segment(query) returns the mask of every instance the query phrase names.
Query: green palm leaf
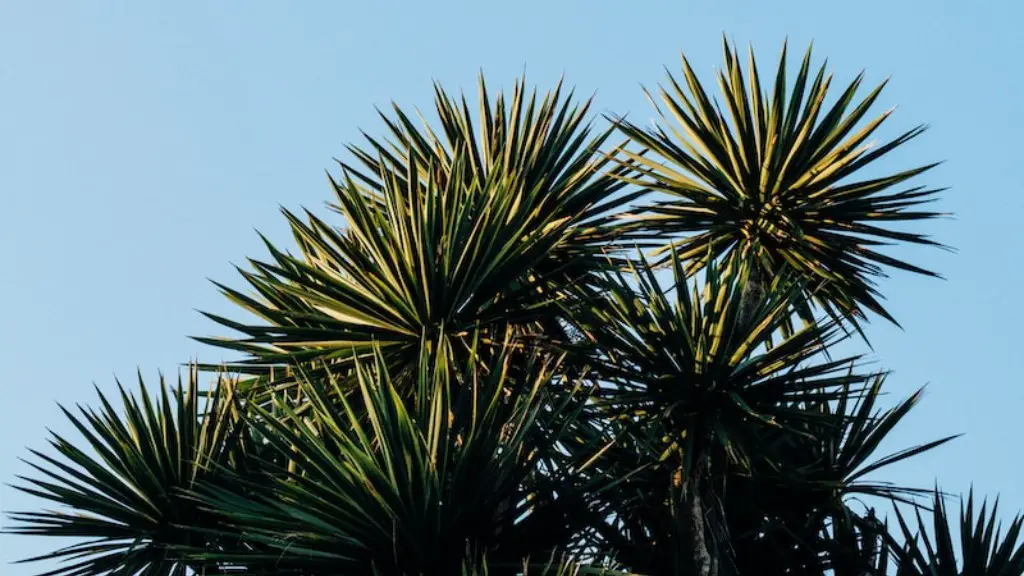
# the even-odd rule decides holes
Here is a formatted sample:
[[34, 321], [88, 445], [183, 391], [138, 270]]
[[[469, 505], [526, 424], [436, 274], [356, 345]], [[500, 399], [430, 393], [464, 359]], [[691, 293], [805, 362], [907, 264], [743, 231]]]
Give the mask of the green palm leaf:
[[671, 235], [684, 234], [659, 251], [666, 259], [671, 248], [686, 262], [688, 274], [700, 269], [711, 260], [753, 256], [755, 281], [772, 278], [783, 269], [795, 271], [808, 288], [807, 296], [833, 316], [863, 317], [864, 308], [895, 322], [880, 302], [874, 279], [884, 276], [884, 266], [935, 276], [932, 272], [876, 251], [879, 246], [894, 242], [938, 245], [926, 236], [892, 229], [891, 224], [934, 218], [940, 214], [920, 207], [933, 200], [938, 190], [906, 184], [914, 177], [932, 168], [933, 164], [875, 177], [862, 176], [866, 168], [923, 132], [919, 126], [875, 148], [868, 139], [889, 116], [889, 112], [861, 124], [883, 88], [884, 82], [859, 101], [855, 98], [864, 76], [858, 76], [827, 108], [825, 104], [832, 79], [823, 65], [812, 78], [810, 69], [811, 51], [807, 52], [788, 95], [785, 46], [779, 62], [771, 95], [764, 92], [752, 52], [746, 77], [734, 49], [725, 44], [725, 70], [717, 75], [727, 113], [705, 90], [684, 56], [684, 84], [669, 75], [670, 87], [659, 92], [667, 112], [658, 111], [667, 127], [644, 129], [624, 120], [619, 123], [625, 134], [648, 151], [645, 155], [629, 154], [642, 168], [638, 184], [669, 196], [638, 216], [637, 225]]
[[485, 555], [491, 566], [520, 566], [523, 558], [568, 547], [577, 528], [588, 519], [586, 504], [575, 497], [566, 466], [539, 475], [536, 468], [556, 451], [558, 437], [549, 437], [572, 404], [548, 402], [543, 388], [557, 373], [557, 362], [534, 355], [525, 364], [509, 361], [522, 356], [501, 355], [495, 368], [482, 373], [472, 360], [460, 374], [451, 372], [448, 364], [424, 351], [417, 377], [421, 402], [398, 394], [381, 350], [352, 366], [362, 407], [353, 407], [337, 378], [313, 379], [300, 375], [298, 386], [312, 408], [301, 416], [280, 396], [269, 409], [252, 404], [247, 422], [286, 465], [266, 465], [273, 479], [268, 482], [239, 477], [230, 485], [198, 485], [193, 497], [240, 532], [248, 550], [207, 553], [200, 557], [227, 566], [243, 566], [275, 556], [279, 571], [317, 574], [377, 571], [382, 574], [452, 574], [465, 564], [477, 567]]
[[952, 435], [898, 451], [872, 460], [873, 454], [890, 433], [921, 399], [923, 388], [895, 406], [886, 410], [876, 409], [886, 375], [880, 374], [873, 378], [869, 387], [859, 393], [846, 389], [834, 406], [827, 403], [818, 404], [819, 409], [841, 425], [824, 427], [812, 433], [819, 443], [810, 463], [804, 466], [794, 465], [793, 469], [805, 474], [804, 481], [814, 483], [831, 490], [841, 489], [842, 495], [865, 495], [898, 500], [930, 492], [926, 490], [905, 488], [869, 480], [868, 476], [884, 468], [938, 447], [958, 437]]
[[688, 458], [718, 445], [736, 461], [746, 461], [764, 428], [794, 430], [799, 422], [821, 421], [824, 415], [795, 404], [799, 400], [832, 400], [840, 397], [843, 386], [862, 384], [867, 378], [843, 373], [851, 358], [810, 363], [840, 335], [835, 325], [813, 324], [781, 340], [773, 341], [773, 336], [788, 319], [793, 300], [798, 298], [799, 288], [780, 276], [762, 299], [746, 298], [743, 293], [749, 269], [740, 265], [723, 270], [709, 269], [704, 283], [688, 283], [678, 259], [674, 267], [676, 289], [664, 290], [642, 256], [643, 267], [633, 267], [631, 278], [620, 273], [610, 280], [607, 291], [576, 314], [582, 330], [589, 338], [589, 357], [607, 384], [598, 391], [599, 400], [611, 413], [629, 417], [664, 420]]
[[840, 511], [830, 514], [826, 530], [818, 543], [818, 548], [824, 550], [823, 562], [816, 565], [816, 573], [831, 573], [837, 576], [886, 576], [891, 559], [887, 524], [876, 517], [874, 509], [868, 509], [865, 515], [858, 515], [848, 507]]
[[848, 383], [837, 400], [826, 402], [816, 400], [799, 402], [803, 409], [820, 411], [823, 418], [800, 425], [801, 435], [777, 431], [766, 433], [762, 440], [771, 447], [767, 452], [783, 455], [781, 460], [760, 463], [752, 473], [729, 478], [729, 499], [726, 503], [727, 519], [741, 572], [764, 566], [754, 559], [770, 555], [780, 564], [778, 570], [813, 572], [841, 567], [854, 574], [879, 562], [877, 537], [888, 534], [864, 524], [866, 520], [850, 510], [850, 504], [867, 496], [917, 505], [917, 498], [932, 491], [869, 479], [870, 475], [886, 467], [940, 446], [956, 436], [947, 437], [878, 457], [873, 455], [889, 434], [920, 400], [921, 391], [885, 411], [876, 408], [886, 376], [865, 377], [869, 386], [855, 391]]
[[709, 525], [707, 537], [725, 543], [723, 508], [718, 500], [729, 475], [748, 475], [768, 464], [778, 466], [785, 458], [777, 443], [766, 442], [775, 434], [806, 437], [808, 425], [836, 424], [835, 419], [807, 403], [837, 401], [845, 391], [865, 386], [869, 377], [846, 373], [850, 359], [830, 360], [820, 355], [840, 335], [835, 325], [815, 322], [780, 340], [774, 336], [789, 318], [792, 302], [800, 296], [800, 286], [780, 276], [761, 299], [744, 296], [749, 266], [710, 267], [702, 282], [688, 282], [680, 261], [673, 258], [676, 289], [665, 290], [642, 256], [641, 265], [609, 279], [603, 294], [572, 313], [587, 340], [581, 351], [603, 382], [595, 392], [595, 412], [624, 431], [616, 447], [593, 469], [621, 481], [601, 495], [609, 523], [598, 531], [605, 546], [633, 570], [658, 573], [682, 569], [692, 556], [685, 543], [691, 532], [681, 498], [688, 482], [701, 483], [707, 516], [720, 518]]
[[242, 338], [200, 339], [247, 355], [233, 367], [256, 374], [295, 362], [345, 364], [379, 347], [390, 365], [414, 366], [423, 336], [434, 350], [444, 346], [464, 356], [471, 332], [483, 331], [486, 341], [502, 341], [506, 332], [527, 333], [550, 320], [566, 284], [590, 282], [593, 273], [611, 266], [606, 255], [621, 232], [613, 217], [616, 210], [638, 196], [618, 193], [627, 185], [621, 178], [631, 173], [628, 164], [620, 166], [601, 150], [611, 130], [594, 136], [586, 117], [590, 102], [574, 106], [571, 96], [563, 98], [560, 86], [537, 102], [536, 93], [528, 96], [522, 82], [517, 83], [508, 103], [501, 94], [492, 105], [481, 78], [478, 127], [464, 99], [457, 102], [437, 87], [436, 104], [441, 134], [415, 124], [397, 105], [391, 118], [382, 115], [393, 137], [382, 142], [368, 137], [369, 149], [350, 147], [359, 165], [341, 164], [341, 178], [331, 179], [344, 225], [339, 229], [308, 213], [306, 221], [285, 210], [300, 252], [295, 256], [270, 246], [271, 262], [252, 261], [253, 272], [241, 272], [257, 294], [251, 297], [221, 285], [229, 298], [264, 321], [253, 326], [210, 315], [214, 320], [243, 334]]
[[179, 492], [201, 483], [216, 483], [219, 476], [214, 466], [227, 464], [235, 455], [237, 443], [232, 440], [238, 416], [232, 399], [233, 383], [222, 379], [209, 395], [199, 391], [196, 370], [190, 370], [187, 383], [171, 392], [162, 377], [157, 401], [153, 403], [140, 376], [138, 397], [122, 390], [123, 417], [100, 392], [101, 411], [79, 407], [78, 415], [61, 408], [95, 454], [88, 453], [54, 432], [50, 444], [57, 455], [31, 450], [39, 463], [29, 463], [40, 476], [23, 479], [18, 489], [63, 507], [60, 511], [16, 512], [10, 515], [15, 524], [10, 533], [37, 536], [60, 536], [86, 540], [26, 561], [63, 560], [65, 564], [44, 574], [75, 576], [112, 573], [166, 575], [184, 575], [186, 567], [197, 569], [204, 564], [193, 563], [173, 550], [178, 545], [218, 547], [217, 539], [199, 537], [184, 526], [208, 524], [215, 521]]
[[913, 532], [897, 507], [896, 513], [906, 543], [894, 546], [899, 566], [897, 576], [961, 576], [1024, 575], [1024, 542], [1020, 538], [1024, 517], [1018, 515], [1012, 519], [1004, 532], [998, 520], [998, 501], [989, 510], [985, 501], [975, 516], [973, 492], [969, 493], [966, 502], [962, 502], [957, 530], [960, 534], [959, 557], [955, 545], [954, 528], [946, 511], [943, 495], [936, 489], [932, 512], [932, 537], [925, 530], [926, 524], [919, 509], [915, 511], [920, 532]]

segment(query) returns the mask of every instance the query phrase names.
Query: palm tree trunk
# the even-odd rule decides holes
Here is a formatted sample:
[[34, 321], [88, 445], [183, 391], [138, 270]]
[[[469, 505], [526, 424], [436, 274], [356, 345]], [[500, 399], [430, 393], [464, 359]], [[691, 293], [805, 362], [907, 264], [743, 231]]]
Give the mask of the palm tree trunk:
[[764, 303], [765, 289], [757, 266], [755, 264], [750, 271], [747, 279], [741, 290], [740, 301], [740, 326], [745, 325], [755, 310]]
[[709, 543], [705, 508], [701, 492], [704, 485], [702, 481], [706, 471], [706, 463], [701, 459], [688, 478], [681, 469], [676, 473], [680, 475], [679, 489], [680, 515], [679, 521], [684, 531], [683, 537], [685, 541], [681, 542], [683, 550], [690, 564], [688, 572], [699, 576], [717, 576], [718, 568], [717, 548]]

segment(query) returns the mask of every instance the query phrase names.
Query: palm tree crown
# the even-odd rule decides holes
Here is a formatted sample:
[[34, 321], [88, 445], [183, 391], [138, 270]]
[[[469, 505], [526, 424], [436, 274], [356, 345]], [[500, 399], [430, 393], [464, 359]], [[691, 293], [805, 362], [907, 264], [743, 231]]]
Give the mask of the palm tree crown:
[[[752, 52], [746, 78], [735, 50], [725, 43], [725, 69], [717, 75], [727, 113], [717, 101], [708, 95], [684, 56], [683, 60], [684, 84], [669, 74], [669, 88], [659, 91], [666, 113], [659, 108], [664, 124], [644, 129], [624, 120], [619, 123], [626, 134], [649, 151], [646, 155], [629, 154], [643, 166], [639, 184], [668, 196], [646, 208], [639, 221], [667, 235], [686, 234], [683, 238], [671, 238], [661, 253], [673, 248], [692, 273], [715, 259], [753, 256], [757, 278], [770, 279], [785, 268], [798, 271], [807, 285], [809, 299], [834, 316], [863, 316], [863, 308], [896, 322], [880, 303], [874, 279], [883, 275], [882, 265], [929, 275], [936, 274], [880, 252], [876, 248], [892, 241], [938, 245], [924, 235], [890, 229], [892, 223], [929, 219], [940, 214], [921, 209], [939, 190], [905, 183], [934, 167], [935, 163], [872, 177], [863, 177], [864, 169], [922, 133], [925, 128], [916, 127], [877, 147], [868, 140], [891, 114], [891, 109], [861, 125], [886, 84], [877, 85], [862, 101], [855, 98], [864, 74], [853, 80], [828, 108], [825, 104], [832, 78], [823, 64], [811, 80], [811, 50], [807, 51], [789, 92], [784, 46], [770, 94], [764, 91]], [[809, 317], [809, 308], [801, 306], [804, 317]]]

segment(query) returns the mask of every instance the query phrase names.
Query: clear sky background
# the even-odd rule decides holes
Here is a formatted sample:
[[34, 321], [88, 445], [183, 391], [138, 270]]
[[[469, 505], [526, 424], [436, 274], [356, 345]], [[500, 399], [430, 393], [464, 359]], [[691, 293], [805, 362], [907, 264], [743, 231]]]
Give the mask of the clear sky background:
[[[475, 75], [483, 68], [493, 87], [506, 86], [525, 69], [530, 82], [548, 88], [562, 75], [584, 95], [596, 92], [596, 111], [627, 112], [643, 122], [653, 115], [638, 87], [663, 81], [663, 65], [677, 71], [681, 50], [707, 80], [721, 61], [721, 34], [756, 47], [764, 79], [785, 37], [798, 53], [812, 40], [842, 85], [866, 67], [870, 84], [893, 76], [877, 110], [899, 104], [885, 135], [928, 122], [933, 129], [894, 156], [891, 167], [948, 160], [921, 182], [951, 187], [940, 206], [958, 217], [927, 226], [938, 239], [959, 249], [955, 256], [938, 250], [900, 249], [897, 254], [946, 274], [946, 282], [897, 273], [882, 288], [905, 331], [877, 322], [868, 328], [880, 366], [891, 368], [893, 401], [928, 383], [926, 399], [894, 435], [890, 450], [958, 431], [967, 435], [941, 450], [891, 470], [891, 480], [929, 487], [937, 480], [948, 490], [1001, 494], [1006, 513], [1024, 508], [1020, 438], [1024, 364], [1019, 337], [1024, 321], [1021, 229], [1024, 210], [1022, 72], [1024, 7], [1018, 2], [772, 1], [641, 2], [571, 1], [461, 2], [56, 2], [23, 0], [0, 3], [0, 364], [4, 407], [0, 422], [0, 482], [28, 469], [16, 459], [46, 442], [46, 428], [70, 431], [55, 403], [95, 403], [92, 384], [112, 391], [115, 375], [131, 382], [138, 367], [148, 379], [193, 357], [218, 362], [223, 356], [186, 338], [222, 332], [193, 310], [235, 313], [205, 278], [242, 286], [230, 263], [265, 254], [253, 228], [291, 246], [278, 206], [322, 208], [330, 192], [323, 172], [362, 129], [380, 133], [373, 106], [396, 102], [429, 110], [432, 79], [475, 92]], [[45, 550], [58, 542], [0, 535], [0, 564]], [[0, 509], [35, 509], [40, 503], [3, 486]], [[12, 576], [31, 574], [29, 566], [2, 566], [0, 573]]]

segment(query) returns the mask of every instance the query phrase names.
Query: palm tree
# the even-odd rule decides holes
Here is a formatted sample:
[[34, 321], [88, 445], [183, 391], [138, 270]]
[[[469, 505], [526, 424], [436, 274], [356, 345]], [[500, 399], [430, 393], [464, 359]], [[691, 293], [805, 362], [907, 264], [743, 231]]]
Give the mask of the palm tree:
[[[140, 376], [138, 396], [119, 386], [124, 409], [120, 412], [99, 392], [101, 411], [80, 407], [77, 415], [65, 409], [66, 416], [85, 439], [91, 454], [56, 433], [49, 442], [56, 456], [32, 450], [39, 463], [31, 466], [42, 476], [33, 479], [23, 478], [22, 490], [73, 510], [13, 513], [17, 526], [11, 530], [17, 534], [74, 537], [85, 541], [30, 560], [60, 559], [69, 562], [53, 574], [151, 573], [156, 574], [184, 574], [185, 567], [200, 568], [203, 562], [188, 562], [174, 550], [178, 546], [216, 549], [225, 542], [217, 533], [218, 519], [186, 496], [186, 491], [199, 485], [216, 485], [222, 481], [221, 469], [242, 463], [247, 449], [254, 449], [235, 434], [241, 414], [234, 400], [235, 382], [222, 378], [205, 394], [200, 389], [198, 371], [189, 369], [187, 381], [180, 381], [174, 392], [162, 378], [155, 403]], [[189, 530], [191, 526], [205, 527], [204, 531]]]
[[[1001, 533], [994, 509], [975, 514], [971, 495], [960, 519], [958, 557], [942, 492], [878, 480], [889, 466], [940, 446], [952, 436], [880, 456], [878, 447], [921, 398], [919, 392], [889, 408], [879, 407], [887, 374], [867, 370], [862, 356], [836, 357], [833, 347], [872, 312], [894, 322], [875, 283], [886, 266], [935, 275], [876, 249], [887, 241], [939, 245], [890, 224], [939, 216], [921, 208], [937, 191], [909, 183], [931, 165], [868, 178], [861, 169], [920, 134], [916, 128], [872, 151], [862, 147], [888, 114], [862, 123], [882, 87], [856, 102], [860, 76], [824, 111], [828, 80], [824, 67], [811, 79], [809, 50], [792, 85], [786, 80], [785, 49], [769, 92], [764, 92], [752, 55], [745, 79], [734, 48], [727, 44], [721, 81], [728, 118], [684, 59], [685, 88], [672, 78], [662, 97], [672, 121], [642, 129], [620, 118], [600, 131], [560, 85], [540, 99], [518, 81], [509, 98], [491, 96], [481, 78], [478, 112], [435, 86], [437, 125], [415, 123], [398, 107], [383, 117], [389, 138], [368, 138], [330, 180], [341, 225], [284, 211], [295, 237], [295, 254], [266, 242], [270, 257], [240, 271], [254, 294], [217, 284], [228, 298], [259, 319], [250, 323], [209, 315], [235, 335], [200, 339], [242, 355], [219, 370], [215, 385], [204, 387], [196, 366], [176, 388], [162, 381], [154, 398], [140, 380], [137, 395], [121, 388], [122, 410], [100, 395], [101, 411], [65, 412], [86, 442], [82, 448], [55, 434], [49, 451], [32, 451], [37, 476], [20, 479], [20, 488], [61, 508], [11, 513], [13, 533], [77, 538], [78, 542], [33, 560], [63, 561], [45, 575], [146, 574], [416, 575], [487, 574], [815, 575], [1024, 574], [1020, 518]], [[896, 504], [893, 523], [884, 518], [888, 503]]]
[[210, 314], [215, 321], [247, 337], [200, 340], [245, 352], [246, 358], [230, 367], [247, 373], [264, 374], [297, 361], [326, 363], [339, 370], [378, 346], [390, 364], [403, 370], [417, 366], [422, 342], [432, 350], [447, 348], [455, 365], [462, 363], [471, 334], [481, 333], [485, 347], [502, 340], [507, 332], [519, 334], [558, 332], [556, 306], [567, 286], [592, 285], [596, 274], [614, 264], [617, 245], [626, 239], [612, 215], [643, 192], [622, 193], [631, 170], [627, 162], [617, 166], [601, 147], [614, 132], [606, 128], [595, 136], [586, 115], [590, 101], [577, 106], [570, 96], [563, 99], [561, 85], [537, 102], [536, 92], [528, 96], [524, 82], [517, 83], [508, 102], [500, 93], [492, 105], [482, 77], [477, 124], [464, 98], [459, 102], [436, 86], [436, 106], [441, 128], [439, 137], [429, 125], [419, 127], [396, 105], [393, 119], [381, 114], [392, 138], [382, 142], [367, 136], [369, 148], [349, 147], [360, 166], [340, 163], [341, 177], [329, 179], [338, 201], [331, 208], [342, 215], [346, 225], [339, 230], [308, 212], [306, 222], [285, 210], [301, 255], [292, 256], [267, 243], [273, 262], [252, 261], [254, 270], [241, 272], [260, 297], [253, 298], [223, 285], [221, 289], [232, 300], [265, 321], [261, 325], [246, 325]]
[[706, 92], [687, 60], [683, 57], [684, 86], [670, 73], [669, 88], [659, 90], [667, 114], [655, 105], [664, 122], [647, 130], [620, 119], [623, 132], [647, 149], [647, 155], [629, 153], [629, 157], [642, 164], [640, 185], [668, 197], [643, 208], [638, 224], [663, 232], [666, 242], [660, 253], [676, 252], [690, 274], [714, 261], [736, 257], [753, 261], [751, 273], [754, 283], [769, 279], [782, 270], [796, 270], [805, 282], [806, 293], [796, 309], [805, 320], [812, 321], [811, 303], [821, 307], [832, 316], [855, 321], [866, 309], [895, 322], [880, 302], [874, 279], [884, 275], [882, 265], [933, 276], [937, 274], [876, 251], [877, 247], [893, 241], [939, 246], [926, 236], [890, 229], [893, 222], [933, 219], [941, 214], [920, 209], [940, 191], [907, 182], [934, 167], [935, 163], [870, 178], [862, 177], [864, 169], [921, 134], [925, 127], [918, 126], [877, 147], [867, 140], [891, 116], [892, 109], [861, 125], [886, 84], [882, 83], [858, 102], [855, 95], [863, 80], [863, 73], [853, 80], [826, 111], [824, 107], [832, 77], [823, 63], [811, 81], [811, 49], [807, 50], [788, 96], [785, 44], [770, 95], [763, 88], [752, 51], [746, 79], [735, 49], [724, 43], [725, 69], [717, 75], [728, 117]]

